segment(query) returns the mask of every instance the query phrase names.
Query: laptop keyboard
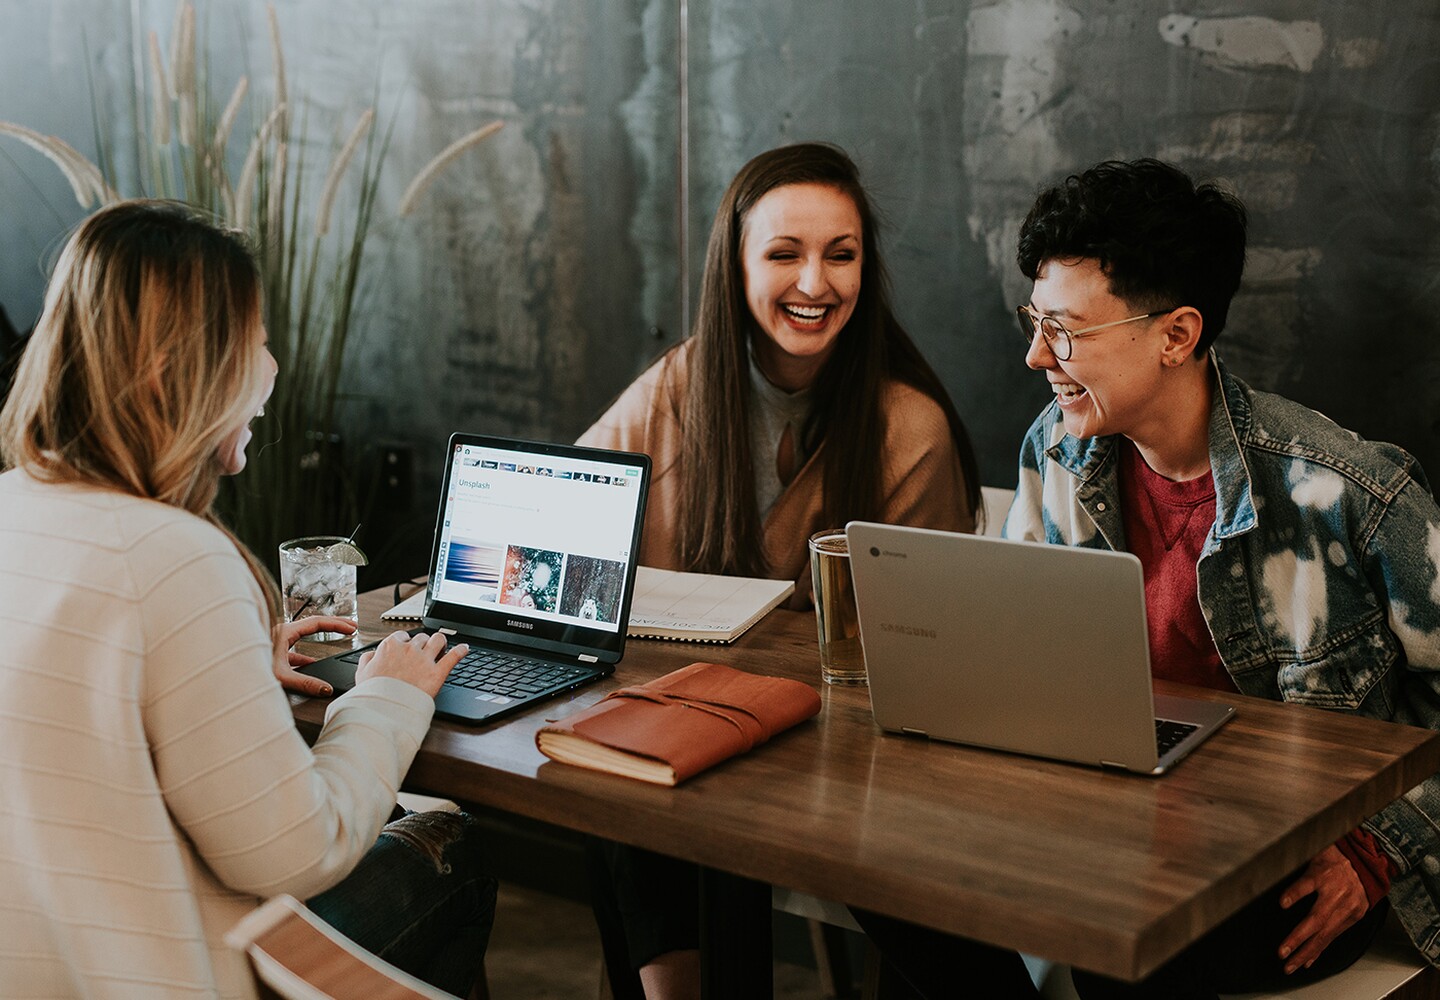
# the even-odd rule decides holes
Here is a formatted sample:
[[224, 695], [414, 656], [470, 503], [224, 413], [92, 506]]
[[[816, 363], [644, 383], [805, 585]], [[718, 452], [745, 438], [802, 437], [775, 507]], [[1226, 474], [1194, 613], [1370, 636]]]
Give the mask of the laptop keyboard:
[[1197, 725], [1156, 718], [1155, 723], [1157, 750], [1157, 756], [1162, 757], [1199, 728]]
[[543, 660], [475, 648], [457, 664], [447, 679], [447, 684], [477, 691], [482, 700], [505, 704], [536, 694], [547, 692], [592, 675], [593, 671]]

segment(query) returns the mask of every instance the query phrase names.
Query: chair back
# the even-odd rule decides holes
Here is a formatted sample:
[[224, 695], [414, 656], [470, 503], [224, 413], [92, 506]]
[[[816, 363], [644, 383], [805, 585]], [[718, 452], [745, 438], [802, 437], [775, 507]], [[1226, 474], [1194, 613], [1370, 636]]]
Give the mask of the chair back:
[[1012, 489], [982, 486], [982, 508], [984, 516], [981, 534], [988, 536], [999, 537], [1010, 506], [1014, 498], [1016, 491]]
[[288, 895], [276, 896], [248, 915], [225, 936], [227, 944], [247, 957], [259, 996], [267, 1000], [347, 1000], [360, 997], [370, 1000], [454, 1000], [449, 996], [362, 949], [312, 913], [303, 903]]

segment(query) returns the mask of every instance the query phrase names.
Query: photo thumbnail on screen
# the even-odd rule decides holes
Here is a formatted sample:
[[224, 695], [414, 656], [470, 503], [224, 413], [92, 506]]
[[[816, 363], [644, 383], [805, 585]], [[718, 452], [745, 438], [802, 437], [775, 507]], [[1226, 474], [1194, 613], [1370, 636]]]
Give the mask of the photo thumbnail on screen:
[[442, 569], [443, 578], [451, 582], [498, 590], [504, 563], [505, 548], [499, 545], [452, 538], [449, 544], [445, 565]]
[[563, 560], [563, 554], [557, 551], [510, 545], [507, 552], [500, 598], [501, 603], [518, 607], [553, 613], [557, 610]]
[[567, 560], [560, 606], [560, 613], [581, 619], [613, 623], [618, 621], [626, 569], [626, 563], [617, 561], [572, 555]]

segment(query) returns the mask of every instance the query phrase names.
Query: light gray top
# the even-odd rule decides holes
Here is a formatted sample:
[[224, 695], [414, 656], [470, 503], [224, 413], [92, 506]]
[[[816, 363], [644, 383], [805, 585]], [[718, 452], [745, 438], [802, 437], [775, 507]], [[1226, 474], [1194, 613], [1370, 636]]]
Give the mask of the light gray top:
[[765, 518], [784, 489], [777, 468], [778, 450], [787, 425], [790, 429], [795, 454], [794, 472], [798, 472], [810, 456], [802, 442], [802, 432], [811, 409], [812, 393], [809, 388], [791, 393], [775, 386], [763, 375], [751, 351], [749, 369], [754, 404], [749, 411], [750, 446], [754, 468], [757, 504], [761, 518]]

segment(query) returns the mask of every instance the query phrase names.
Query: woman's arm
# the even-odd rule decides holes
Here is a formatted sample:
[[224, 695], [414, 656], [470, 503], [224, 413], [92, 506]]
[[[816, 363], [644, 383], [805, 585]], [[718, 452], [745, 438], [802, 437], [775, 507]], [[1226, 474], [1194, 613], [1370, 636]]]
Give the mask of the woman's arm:
[[897, 385], [887, 397], [883, 492], [882, 522], [943, 530], [968, 532], [975, 531], [977, 512], [970, 507], [967, 488], [958, 451], [944, 411], [931, 398], [908, 386]]
[[297, 733], [287, 699], [272, 673], [272, 639], [260, 615], [256, 589], [242, 560], [218, 532], [198, 523], [169, 530], [164, 544], [150, 545], [140, 568], [141, 604], [146, 640], [146, 689], [142, 710], [157, 780], [170, 812], [217, 877], [230, 888], [262, 896], [286, 891], [303, 899], [329, 887], [345, 875], [373, 843], [392, 808], [396, 791], [429, 725], [434, 701], [417, 687], [391, 677], [367, 680], [332, 704], [313, 752]]

